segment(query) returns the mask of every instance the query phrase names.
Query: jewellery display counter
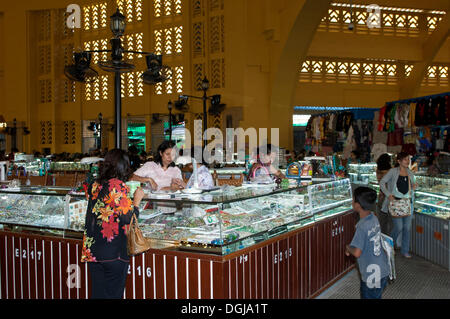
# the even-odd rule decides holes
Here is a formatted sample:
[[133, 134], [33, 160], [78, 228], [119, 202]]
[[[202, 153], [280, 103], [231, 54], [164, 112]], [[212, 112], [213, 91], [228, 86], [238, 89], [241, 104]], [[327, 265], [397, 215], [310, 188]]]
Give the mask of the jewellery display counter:
[[[351, 188], [348, 178], [332, 182], [280, 189], [270, 185], [244, 185], [240, 187], [226, 187], [199, 194], [149, 192], [141, 203], [139, 225], [144, 235], [154, 243], [154, 248], [140, 255], [131, 257], [124, 298], [290, 298], [312, 298], [354, 266], [354, 260], [344, 256], [345, 244], [350, 243], [354, 232], [355, 219], [351, 209]], [[0, 226], [0, 270], [1, 298], [89, 298], [89, 276], [86, 264], [80, 262], [84, 221], [87, 202], [84, 195], [72, 195], [66, 190], [54, 187], [0, 190]]]
[[441, 176], [433, 177], [416, 175], [416, 182], [418, 186], [415, 192], [415, 197], [414, 204], [415, 214], [412, 226], [412, 251], [416, 254], [429, 260], [450, 270], [450, 233], [449, 229], [450, 225], [450, 176]]
[[50, 169], [52, 172], [61, 171], [89, 171], [90, 169], [90, 164], [78, 162], [51, 162], [50, 165]]

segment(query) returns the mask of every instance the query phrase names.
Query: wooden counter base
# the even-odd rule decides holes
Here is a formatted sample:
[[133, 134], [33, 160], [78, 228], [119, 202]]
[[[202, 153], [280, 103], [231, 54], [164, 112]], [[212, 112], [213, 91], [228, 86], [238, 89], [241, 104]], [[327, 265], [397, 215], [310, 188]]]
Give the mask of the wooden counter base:
[[[291, 299], [312, 298], [341, 277], [354, 266], [354, 259], [345, 256], [344, 251], [346, 244], [350, 243], [354, 233], [355, 219], [351, 211], [290, 232], [234, 253], [224, 256], [178, 251], [153, 249], [141, 255], [131, 258], [124, 298], [136, 299], [272, 299], [287, 298]], [[89, 297], [89, 276], [86, 264], [80, 262], [82, 242], [77, 240], [0, 231], [0, 299], [83, 299]]]

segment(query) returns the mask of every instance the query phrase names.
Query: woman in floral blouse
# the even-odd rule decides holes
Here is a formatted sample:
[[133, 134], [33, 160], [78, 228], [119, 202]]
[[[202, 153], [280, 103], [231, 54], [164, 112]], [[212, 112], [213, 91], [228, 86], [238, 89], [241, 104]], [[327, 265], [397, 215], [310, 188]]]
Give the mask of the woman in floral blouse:
[[139, 188], [135, 191], [133, 201], [129, 197], [129, 188], [125, 183], [130, 173], [130, 164], [128, 156], [125, 151], [118, 149], [113, 149], [106, 154], [101, 172], [98, 179], [89, 186], [86, 196], [89, 202], [86, 215], [81, 262], [88, 262], [92, 285], [92, 298], [117, 299], [122, 297], [125, 285], [129, 261], [127, 250], [126, 226], [130, 223], [133, 214], [139, 215], [138, 207], [144, 195], [143, 191]]

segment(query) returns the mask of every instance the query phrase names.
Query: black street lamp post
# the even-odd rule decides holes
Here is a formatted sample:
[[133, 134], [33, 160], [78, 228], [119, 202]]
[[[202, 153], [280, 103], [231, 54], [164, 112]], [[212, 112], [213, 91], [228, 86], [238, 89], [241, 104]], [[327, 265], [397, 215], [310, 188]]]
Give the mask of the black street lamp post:
[[171, 101], [169, 100], [167, 107], [168, 107], [169, 113], [169, 140], [172, 140], [172, 107], [173, 105]]
[[[202, 99], [203, 101], [203, 136], [208, 127], [207, 126], [207, 117], [206, 102], [208, 98], [207, 93], [208, 88], [209, 90], [209, 82], [205, 76], [202, 82], [201, 87], [202, 85], [203, 95]], [[203, 139], [205, 137], [202, 137], [202, 141]]]
[[208, 97], [207, 92], [209, 88], [209, 82], [206, 76], [205, 76], [201, 84], [201, 88], [203, 92], [203, 96], [199, 97], [195, 96], [187, 95], [184, 94], [179, 96], [179, 100], [175, 103], [176, 106], [181, 107], [187, 103], [188, 98], [200, 99], [203, 103], [203, 109], [202, 130], [202, 146], [205, 133], [208, 128], [207, 115], [207, 100], [211, 100], [211, 104], [214, 105], [218, 105], [220, 102], [220, 95], [215, 95], [209, 96]]
[[121, 119], [122, 104], [121, 97], [121, 74], [135, 70], [135, 65], [121, 61], [123, 60], [123, 53], [146, 55], [147, 69], [142, 75], [143, 83], [151, 85], [167, 80], [170, 68], [162, 65], [162, 56], [147, 52], [134, 51], [124, 50], [121, 43], [121, 37], [124, 33], [126, 24], [126, 17], [122, 15], [118, 9], [111, 17], [110, 27], [113, 34], [114, 38], [110, 40], [111, 49], [105, 50], [90, 50], [74, 53], [74, 64], [65, 67], [64, 71], [67, 77], [73, 81], [84, 82], [92, 80], [99, 75], [94, 69], [90, 68], [91, 57], [91, 53], [111, 52], [111, 60], [98, 62], [98, 66], [105, 71], [114, 73], [114, 101], [115, 111], [114, 116], [115, 124], [115, 148], [122, 149], [122, 138], [121, 134], [122, 130]]
[[103, 125], [102, 123], [103, 117], [102, 113], [99, 113], [98, 116], [98, 128], [97, 126], [99, 136], [98, 141], [98, 149], [101, 150], [102, 144], [102, 137]]

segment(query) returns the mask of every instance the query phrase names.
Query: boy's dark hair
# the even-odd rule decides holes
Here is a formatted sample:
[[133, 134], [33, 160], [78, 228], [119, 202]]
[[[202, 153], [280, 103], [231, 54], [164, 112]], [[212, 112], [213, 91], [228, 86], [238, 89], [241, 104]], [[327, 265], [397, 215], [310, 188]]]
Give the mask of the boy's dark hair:
[[358, 202], [364, 210], [373, 210], [374, 206], [375, 202], [376, 204], [377, 195], [376, 191], [368, 187], [362, 186], [355, 189], [353, 194], [354, 200], [357, 204]]

